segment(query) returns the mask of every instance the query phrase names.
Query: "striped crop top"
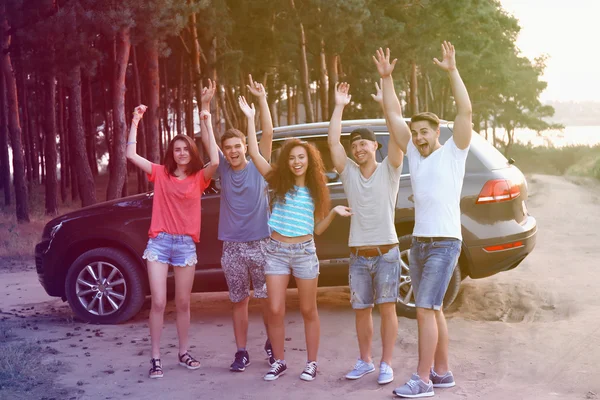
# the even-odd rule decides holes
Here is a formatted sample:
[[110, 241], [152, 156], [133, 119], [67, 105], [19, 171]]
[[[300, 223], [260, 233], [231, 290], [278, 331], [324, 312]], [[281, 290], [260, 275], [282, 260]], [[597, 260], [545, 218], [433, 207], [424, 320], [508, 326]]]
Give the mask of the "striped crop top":
[[291, 237], [295, 237], [307, 235], [312, 235], [314, 230], [314, 203], [309, 190], [305, 187], [293, 186], [295, 187], [285, 194], [285, 204], [277, 201], [273, 204], [272, 212], [268, 223], [271, 229], [285, 236]]

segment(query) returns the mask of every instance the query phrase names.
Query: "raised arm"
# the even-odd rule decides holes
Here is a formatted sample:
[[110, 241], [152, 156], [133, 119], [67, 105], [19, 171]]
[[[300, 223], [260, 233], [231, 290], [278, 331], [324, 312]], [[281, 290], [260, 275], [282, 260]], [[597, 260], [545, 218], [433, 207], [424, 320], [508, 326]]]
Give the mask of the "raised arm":
[[126, 146], [126, 156], [128, 160], [148, 174], [152, 174], [152, 163], [143, 157], [137, 154], [136, 142], [137, 134], [137, 128], [138, 124], [141, 120], [145, 111], [147, 110], [147, 106], [143, 105], [138, 105], [135, 109], [133, 113], [133, 119], [131, 125], [129, 136]]
[[244, 96], [239, 96], [239, 105], [242, 111], [247, 118], [247, 130], [248, 152], [256, 167], [263, 177], [266, 177], [272, 170], [272, 168], [268, 161], [260, 154], [255, 127], [255, 112], [254, 104], [250, 105], [249, 106]]
[[252, 94], [257, 97], [259, 105], [260, 120], [262, 133], [259, 145], [260, 152], [267, 161], [270, 162], [272, 148], [273, 128], [272, 118], [266, 96], [266, 92], [263, 85], [253, 80], [251, 75], [249, 75], [249, 80], [250, 84], [246, 86]]
[[[388, 159], [393, 167], [398, 168], [402, 163], [404, 154], [395, 140], [390, 140], [388, 147]], [[383, 96], [381, 87], [383, 79], [380, 79], [380, 84], [375, 83], [376, 90], [376, 94], [371, 94], [372, 98], [382, 106], [384, 115], [388, 129], [391, 132], [389, 120], [386, 113], [385, 108], [383, 105]]]
[[456, 66], [454, 46], [449, 42], [445, 41], [441, 44], [443, 59], [441, 62], [435, 57], [433, 62], [448, 73], [450, 79], [452, 91], [457, 107], [457, 114], [454, 122], [453, 133], [454, 142], [459, 149], [466, 149], [470, 144], [472, 133], [472, 105], [465, 85], [461, 78]]
[[[216, 83], [209, 79], [208, 82], [208, 86], [202, 88], [201, 93], [201, 111], [206, 111], [210, 113], [210, 103], [215, 93], [216, 89]], [[207, 130], [202, 129], [202, 120], [201, 123], [201, 138], [202, 144], [206, 150], [210, 152], [209, 150], [210, 146], [210, 139]], [[217, 151], [220, 151], [220, 149], [217, 144]]]
[[322, 234], [329, 226], [334, 219], [336, 214], [344, 217], [348, 217], [352, 215], [351, 209], [345, 206], [340, 205], [331, 209], [327, 216], [321, 220], [315, 223], [314, 232], [317, 236], [318, 235]]
[[204, 179], [207, 181], [212, 178], [217, 169], [219, 165], [219, 159], [218, 150], [213, 130], [210, 111], [202, 110], [200, 114], [201, 128], [201, 134], [204, 139], [205, 135], [207, 138], [208, 146], [205, 147], [208, 151], [210, 160], [210, 164], [204, 169]]
[[[406, 153], [408, 142], [411, 138], [410, 130], [403, 117], [401, 106], [395, 91], [393, 80], [391, 75], [398, 59], [394, 59], [390, 64], [390, 52], [387, 48], [385, 54], [381, 47], [373, 58], [382, 80], [382, 90], [384, 113], [386, 121], [392, 140], [398, 145], [402, 152]], [[391, 149], [388, 145], [388, 156]]]
[[333, 164], [338, 173], [342, 173], [345, 167], [347, 159], [347, 154], [341, 142], [341, 134], [342, 128], [341, 124], [343, 111], [346, 105], [349, 104], [351, 97], [349, 94], [349, 84], [345, 83], [336, 83], [335, 94], [335, 106], [330, 121], [328, 131], [328, 142]]

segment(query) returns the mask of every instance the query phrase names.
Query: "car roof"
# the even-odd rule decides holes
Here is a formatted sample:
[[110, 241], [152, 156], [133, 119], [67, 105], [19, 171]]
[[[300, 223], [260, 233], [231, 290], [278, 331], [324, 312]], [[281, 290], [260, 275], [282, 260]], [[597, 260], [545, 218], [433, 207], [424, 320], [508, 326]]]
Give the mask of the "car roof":
[[[324, 121], [326, 122], [307, 123], [283, 126], [274, 128], [274, 139], [283, 139], [291, 137], [305, 137], [315, 135], [321, 135], [326, 134], [329, 127], [329, 121]], [[384, 119], [359, 119], [357, 120], [346, 120], [342, 121], [342, 134], [348, 134], [358, 128], [370, 128], [374, 133], [383, 132], [389, 132]], [[448, 124], [447, 121], [441, 121], [441, 124]], [[405, 122], [409, 123], [410, 119], [405, 118]]]

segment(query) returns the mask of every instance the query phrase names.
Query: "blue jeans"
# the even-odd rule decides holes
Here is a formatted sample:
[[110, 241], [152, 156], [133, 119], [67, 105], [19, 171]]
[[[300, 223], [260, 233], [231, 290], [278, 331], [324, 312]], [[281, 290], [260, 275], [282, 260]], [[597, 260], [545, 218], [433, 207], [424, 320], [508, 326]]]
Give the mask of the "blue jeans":
[[400, 254], [397, 245], [386, 253], [379, 256], [369, 257], [357, 256], [351, 253], [350, 257], [349, 280], [351, 295], [351, 303], [353, 309], [364, 309], [373, 307], [374, 304], [391, 303], [395, 303], [398, 301], [399, 287], [400, 263]]
[[149, 261], [157, 261], [162, 263], [180, 267], [195, 266], [197, 263], [196, 245], [191, 236], [187, 235], [172, 235], [161, 231], [155, 238], [149, 238], [147, 246], [143, 254], [143, 258]]
[[461, 241], [457, 239], [448, 239], [423, 242], [413, 237], [409, 256], [410, 270], [410, 276], [415, 296], [415, 303], [416, 307], [438, 310], [442, 308], [443, 300], [458, 260], [461, 250]]

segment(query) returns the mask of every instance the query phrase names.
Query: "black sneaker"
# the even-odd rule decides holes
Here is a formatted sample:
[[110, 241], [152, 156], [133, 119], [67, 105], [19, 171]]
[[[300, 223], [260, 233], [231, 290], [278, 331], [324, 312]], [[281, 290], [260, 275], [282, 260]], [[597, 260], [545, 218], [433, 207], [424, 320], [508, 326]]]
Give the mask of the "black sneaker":
[[245, 369], [250, 363], [249, 355], [247, 351], [239, 351], [235, 353], [235, 359], [233, 363], [232, 363], [230, 367], [230, 371], [237, 372], [241, 372], [245, 371]]
[[272, 381], [277, 379], [282, 375], [284, 374], [287, 369], [287, 367], [284, 361], [280, 360], [275, 360], [269, 372], [264, 376], [264, 380], [267, 381]]
[[315, 379], [317, 374], [317, 362], [315, 361], [309, 361], [311, 362], [307, 362], [306, 366], [303, 372], [301, 373], [300, 378], [301, 379], [305, 381], [311, 381]]
[[274, 366], [273, 365], [275, 362], [276, 361], [273, 355], [273, 352], [271, 343], [269, 339], [268, 338], [265, 344], [264, 349], [268, 357], [268, 362], [270, 366]]

